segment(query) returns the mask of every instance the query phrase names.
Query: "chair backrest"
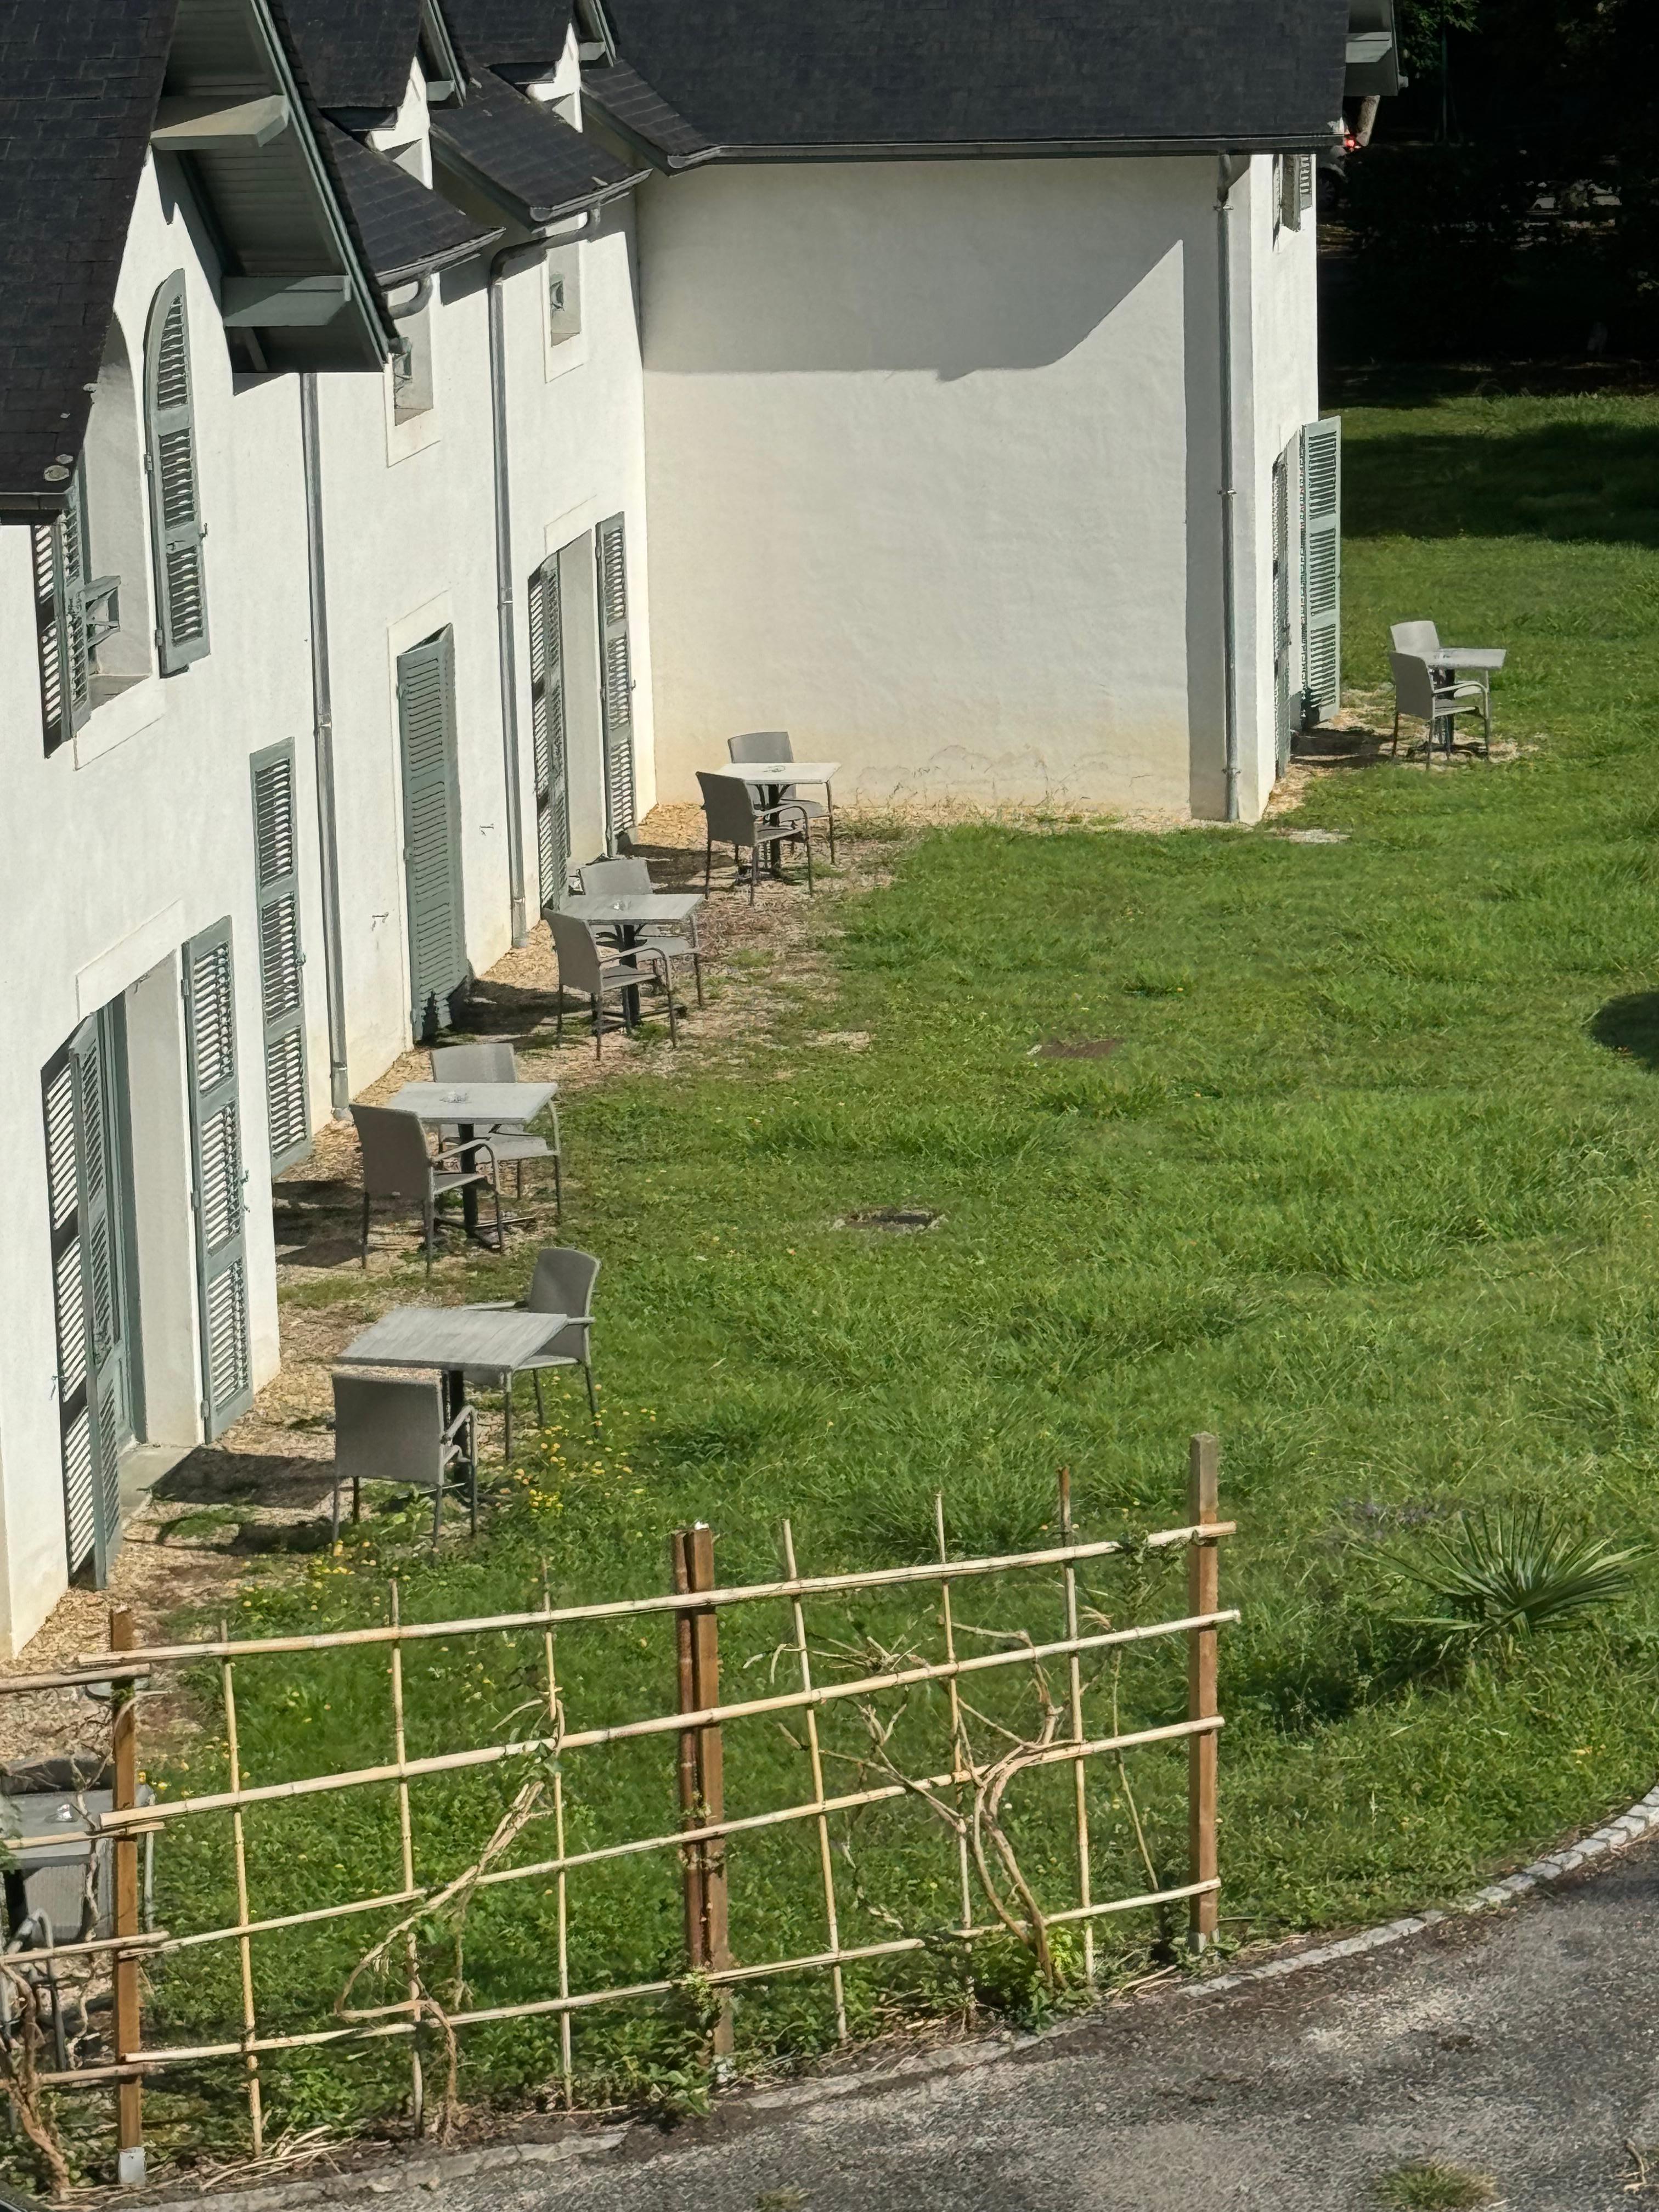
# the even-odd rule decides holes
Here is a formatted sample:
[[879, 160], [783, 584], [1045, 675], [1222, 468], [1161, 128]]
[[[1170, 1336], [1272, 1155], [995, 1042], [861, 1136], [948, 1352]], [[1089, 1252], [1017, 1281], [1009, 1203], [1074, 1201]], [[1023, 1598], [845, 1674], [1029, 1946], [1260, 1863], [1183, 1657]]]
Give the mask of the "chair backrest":
[[593, 896], [617, 896], [634, 893], [649, 893], [653, 888], [648, 866], [643, 860], [629, 857], [598, 859], [584, 865], [580, 872], [583, 892]]
[[587, 923], [550, 905], [544, 909], [558, 959], [561, 985], [591, 996], [601, 992], [602, 960], [592, 933]]
[[1435, 719], [1433, 678], [1429, 662], [1422, 655], [1395, 651], [1389, 655], [1398, 706], [1404, 714], [1426, 721]]
[[790, 734], [784, 730], [746, 733], [728, 738], [728, 757], [733, 763], [793, 761], [793, 754]]
[[573, 1318], [573, 1326], [562, 1331], [543, 1351], [550, 1356], [585, 1361], [590, 1357], [589, 1334], [593, 1287], [601, 1263], [595, 1256], [571, 1248], [544, 1248], [538, 1255], [525, 1303], [526, 1310], [566, 1314]]
[[424, 1200], [431, 1161], [424, 1130], [416, 1116], [392, 1108], [354, 1105], [351, 1109], [361, 1147], [364, 1190], [371, 1196], [408, 1196]]
[[513, 1044], [507, 1039], [432, 1048], [429, 1056], [434, 1082], [515, 1082], [518, 1079]]
[[1396, 652], [1431, 657], [1438, 649], [1440, 642], [1436, 624], [1431, 621], [1410, 621], [1392, 625], [1391, 643]]
[[442, 1480], [444, 1414], [441, 1384], [436, 1376], [392, 1377], [337, 1371], [332, 1376], [335, 1411], [335, 1455], [337, 1477], [346, 1480], [398, 1482], [432, 1490]]
[[698, 778], [711, 842], [751, 847], [756, 842], [757, 811], [750, 787], [738, 778], [699, 770]]

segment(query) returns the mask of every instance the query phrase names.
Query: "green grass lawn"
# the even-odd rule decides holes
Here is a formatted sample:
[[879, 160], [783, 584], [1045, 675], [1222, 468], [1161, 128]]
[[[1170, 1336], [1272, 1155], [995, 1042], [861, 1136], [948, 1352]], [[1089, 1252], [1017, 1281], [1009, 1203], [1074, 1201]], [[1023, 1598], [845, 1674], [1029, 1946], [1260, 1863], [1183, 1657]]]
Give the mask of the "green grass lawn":
[[[1350, 412], [1346, 442], [1345, 672], [1350, 689], [1385, 685], [1387, 622], [1432, 614], [1444, 635], [1510, 647], [1496, 710], [1521, 759], [1432, 773], [1403, 763], [1321, 781], [1298, 817], [1346, 839], [1309, 845], [1258, 832], [939, 831], [902, 853], [891, 888], [839, 908], [838, 997], [812, 1003], [738, 1073], [622, 1073], [566, 1116], [577, 1182], [566, 1235], [600, 1254], [605, 1444], [591, 1449], [575, 1406], [477, 1552], [407, 1566], [404, 1610], [434, 1619], [533, 1602], [544, 1561], [562, 1600], [664, 1587], [667, 1532], [696, 1516], [714, 1523], [723, 1580], [768, 1576], [786, 1510], [808, 1572], [927, 1554], [936, 1486], [961, 1550], [1027, 1542], [1051, 1531], [1056, 1469], [1068, 1464], [1087, 1534], [1142, 1530], [1182, 1520], [1188, 1433], [1220, 1434], [1224, 1508], [1240, 1522], [1222, 1571], [1243, 1621], [1223, 1638], [1223, 1908], [1232, 1938], [1377, 1918], [1438, 1899], [1647, 1789], [1659, 1767], [1656, 1591], [1511, 1666], [1411, 1678], [1388, 1563], [1465, 1504], [1551, 1498], [1592, 1530], [1659, 1538], [1659, 402], [1471, 397]], [[384, 1660], [245, 1673], [242, 1741], [255, 1779], [387, 1755]], [[396, 1871], [393, 1806], [367, 1796], [249, 1818], [258, 1911], [292, 1910]], [[912, 1805], [848, 1829], [842, 1923], [849, 1942], [950, 1918], [956, 1877], [949, 1839]], [[673, 1972], [680, 1936], [672, 1864], [639, 1861], [571, 1881], [575, 1981]], [[533, 1690], [538, 1648], [426, 1651], [410, 1660], [411, 1749], [478, 1740]], [[821, 1943], [814, 1841], [805, 1829], [732, 1849], [732, 1929], [739, 1957]], [[855, 2023], [867, 2032], [914, 2008], [1033, 2001], [1016, 1960], [993, 1949], [971, 1971], [949, 1949], [851, 1984]], [[573, 1724], [660, 1706], [672, 1690], [667, 1636], [570, 1636], [562, 1656]], [[476, 1907], [467, 1958], [475, 2004], [550, 1988], [551, 1897], [528, 1884]], [[574, 1845], [670, 1822], [669, 1753], [568, 1760]], [[284, 2124], [394, 2109], [407, 2061], [385, 2045], [272, 2069]], [[247, 1602], [252, 1626], [379, 1617], [385, 1565], [374, 1547]], [[361, 1946], [339, 1931], [255, 1950], [270, 2019], [313, 2023]], [[821, 1977], [750, 1994], [738, 2022], [747, 2059], [823, 2047], [830, 2001]], [[644, 2014], [581, 2027], [577, 2061], [612, 2092], [672, 2068], [676, 2031]], [[416, 1791], [421, 1870], [452, 1871], [504, 1800], [501, 1780]], [[546, 2022], [471, 2037], [465, 2085], [502, 2094], [548, 2077], [557, 2038]], [[799, 1753], [757, 1723], [726, 1752], [732, 1811], [805, 1794]], [[234, 2015], [234, 1960], [191, 1954], [155, 1984], [167, 2033]], [[226, 1901], [224, 1839], [162, 1844], [163, 1914], [176, 1931]], [[1159, 1872], [1182, 1879], [1182, 1759], [1147, 1753], [1133, 1771]], [[1018, 1830], [1050, 1899], [1067, 1901], [1066, 1779], [1022, 1800]], [[1098, 1762], [1097, 1889], [1144, 1887], [1116, 1774]], [[925, 1600], [813, 1621], [820, 1643], [933, 1635]], [[1125, 1720], [1182, 1711], [1179, 1664], [1150, 1656], [1124, 1672]], [[1180, 1605], [1180, 1567], [1091, 1575], [1108, 1609]], [[731, 1626], [727, 1680], [764, 1684], [782, 1613]], [[932, 1232], [891, 1237], [832, 1225], [849, 1211], [908, 1202], [943, 1213]], [[1157, 1931], [1139, 1916], [1102, 1935], [1107, 1972], [1143, 1972]], [[1047, 1034], [1121, 1039], [1105, 1060], [1034, 1061], [1028, 1048]], [[962, 1609], [975, 1623], [1013, 1617], [1003, 1590]], [[862, 1053], [811, 1042], [823, 1030], [868, 1031]], [[939, 1711], [918, 1702], [906, 1724], [918, 1745]], [[518, 1288], [520, 1259], [474, 1283]]]

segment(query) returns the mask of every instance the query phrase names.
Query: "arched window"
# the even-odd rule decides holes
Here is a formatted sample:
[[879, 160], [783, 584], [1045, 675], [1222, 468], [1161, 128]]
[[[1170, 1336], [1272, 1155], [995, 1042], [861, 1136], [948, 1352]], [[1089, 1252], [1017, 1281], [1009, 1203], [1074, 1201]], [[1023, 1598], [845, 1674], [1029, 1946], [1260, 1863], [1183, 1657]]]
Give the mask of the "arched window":
[[173, 673], [208, 653], [209, 642], [202, 523], [193, 421], [193, 386], [190, 362], [184, 272], [179, 270], [159, 288], [150, 311], [145, 343], [145, 426], [157, 611], [156, 630], [162, 674]]

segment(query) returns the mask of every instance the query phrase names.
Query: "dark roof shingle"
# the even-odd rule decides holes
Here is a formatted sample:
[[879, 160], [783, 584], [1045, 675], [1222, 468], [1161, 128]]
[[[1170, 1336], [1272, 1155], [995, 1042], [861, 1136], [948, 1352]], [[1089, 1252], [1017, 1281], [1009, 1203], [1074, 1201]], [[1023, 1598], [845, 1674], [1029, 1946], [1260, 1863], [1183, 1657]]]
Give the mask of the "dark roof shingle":
[[643, 173], [614, 155], [591, 135], [575, 130], [549, 107], [528, 99], [493, 75], [472, 90], [463, 106], [433, 110], [429, 121], [435, 156], [472, 177], [523, 222], [538, 228], [638, 180]]
[[312, 94], [319, 108], [366, 111], [396, 110], [403, 102], [416, 51], [421, 11], [420, 0], [283, 0], [283, 12], [303, 64]]
[[[1348, 0], [606, 0], [619, 57], [689, 131], [715, 149], [1054, 146], [1145, 148], [1327, 145], [1341, 112]], [[603, 67], [588, 75], [596, 103], [611, 112]], [[661, 148], [670, 167], [706, 156]], [[631, 86], [618, 86], [617, 97], [638, 100]]]
[[443, 16], [468, 68], [477, 76], [492, 66], [550, 69], [562, 55], [572, 19], [571, 0], [446, 0]]
[[501, 228], [488, 228], [425, 186], [388, 156], [369, 149], [333, 124], [325, 127], [340, 186], [351, 208], [368, 260], [383, 289], [468, 258], [501, 235]]
[[116, 284], [171, 41], [177, 0], [79, 0], [78, 6], [47, 8], [38, 0], [0, 0], [0, 518], [62, 508], [64, 483], [47, 477], [79, 454], [112, 313]]

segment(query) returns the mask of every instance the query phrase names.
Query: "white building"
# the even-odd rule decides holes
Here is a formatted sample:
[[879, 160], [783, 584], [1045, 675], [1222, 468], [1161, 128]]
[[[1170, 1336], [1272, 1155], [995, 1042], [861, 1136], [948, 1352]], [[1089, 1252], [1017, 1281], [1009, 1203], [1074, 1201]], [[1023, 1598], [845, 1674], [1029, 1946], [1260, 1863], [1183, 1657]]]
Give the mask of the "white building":
[[88, 0], [74, 13], [39, 0], [0, 33], [0, 760], [6, 841], [0, 905], [7, 995], [0, 1102], [13, 1166], [0, 1288], [0, 1639], [26, 1642], [74, 1573], [101, 1578], [119, 1538], [118, 1466], [134, 1440], [181, 1446], [222, 1433], [278, 1364], [270, 1179], [526, 929], [568, 873], [664, 796], [688, 797], [732, 729], [779, 726], [846, 763], [842, 789], [1164, 805], [1254, 818], [1308, 702], [1335, 699], [1337, 433], [1317, 428], [1311, 163], [1340, 125], [1347, 0], [1188, 0], [1142, 19], [1116, 0], [954, 0], [947, 39], [895, 4], [837, 28], [842, 12], [752, 0], [734, 49], [680, 1], [469, 0]]

